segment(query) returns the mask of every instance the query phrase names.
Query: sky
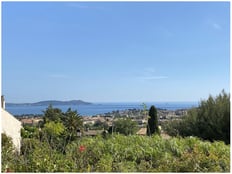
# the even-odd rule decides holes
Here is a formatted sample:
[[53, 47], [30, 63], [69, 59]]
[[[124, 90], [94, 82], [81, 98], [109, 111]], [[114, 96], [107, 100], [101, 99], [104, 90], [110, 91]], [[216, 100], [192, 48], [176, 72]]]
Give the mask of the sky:
[[207, 98], [210, 94], [214, 96], [218, 95], [223, 89], [229, 94], [230, 90], [230, 2], [224, 2], [2, 2], [2, 92], [7, 102], [21, 103], [26, 102], [36, 102], [44, 100], [69, 100], [78, 99], [90, 102], [149, 102], [186, 101], [199, 101]]

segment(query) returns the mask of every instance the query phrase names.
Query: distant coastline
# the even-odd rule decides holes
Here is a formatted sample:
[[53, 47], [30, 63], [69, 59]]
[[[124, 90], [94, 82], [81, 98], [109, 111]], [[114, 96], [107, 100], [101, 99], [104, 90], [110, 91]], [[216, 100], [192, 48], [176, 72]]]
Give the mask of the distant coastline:
[[[77, 110], [78, 113], [83, 116], [92, 116], [94, 115], [108, 113], [114, 111], [119, 111], [131, 109], [144, 109], [142, 103], [138, 102], [134, 103], [134, 102], [127, 103], [124, 102], [120, 103], [101, 103], [81, 104], [77, 105], [71, 104], [62, 104], [58, 105], [56, 104], [52, 104], [53, 107], [61, 109], [65, 113], [69, 107], [73, 110]], [[10, 113], [14, 115], [31, 114], [43, 114], [43, 111], [49, 106], [48, 102], [46, 105], [6, 105], [6, 110], [10, 112]], [[198, 102], [147, 102], [149, 103], [145, 103], [148, 109], [151, 105], [155, 105], [155, 106], [160, 109], [171, 110], [185, 109], [189, 109], [193, 107], [197, 107], [198, 106]]]
[[90, 105], [93, 103], [83, 101], [81, 100], [74, 100], [66, 101], [50, 100], [45, 100], [47, 101], [42, 101], [34, 103], [6, 103], [6, 106], [12, 107], [10, 106], [47, 106], [51, 104], [52, 105], [58, 105], [56, 106], [61, 105]]

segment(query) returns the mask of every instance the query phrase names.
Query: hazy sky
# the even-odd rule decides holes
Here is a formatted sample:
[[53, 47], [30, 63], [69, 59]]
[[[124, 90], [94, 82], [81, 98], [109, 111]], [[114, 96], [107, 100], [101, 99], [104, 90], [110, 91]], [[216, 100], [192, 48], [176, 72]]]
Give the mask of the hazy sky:
[[46, 2], [2, 2], [2, 92], [8, 102], [34, 102], [51, 99], [62, 100], [80, 99], [91, 102], [121, 102], [132, 101], [136, 102], [159, 101], [197, 101], [207, 98], [209, 94], [218, 95], [223, 88], [229, 93], [230, 77], [230, 37], [229, 2], [130, 2]]

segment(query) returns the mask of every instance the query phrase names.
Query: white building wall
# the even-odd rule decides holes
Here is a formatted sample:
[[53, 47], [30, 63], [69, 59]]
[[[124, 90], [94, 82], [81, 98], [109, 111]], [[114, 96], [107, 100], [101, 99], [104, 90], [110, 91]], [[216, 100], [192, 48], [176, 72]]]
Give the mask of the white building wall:
[[1, 109], [1, 124], [2, 128], [1, 133], [5, 133], [7, 136], [11, 137], [14, 145], [18, 151], [20, 151], [21, 141], [21, 130], [22, 126], [20, 121], [18, 120], [13, 116], [5, 110], [2, 107]]

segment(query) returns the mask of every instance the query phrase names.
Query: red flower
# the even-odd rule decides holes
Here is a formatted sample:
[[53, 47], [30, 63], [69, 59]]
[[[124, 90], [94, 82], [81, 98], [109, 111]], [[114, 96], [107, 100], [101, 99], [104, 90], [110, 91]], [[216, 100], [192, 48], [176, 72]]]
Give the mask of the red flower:
[[79, 149], [80, 152], [82, 152], [86, 149], [85, 146], [80, 146]]

